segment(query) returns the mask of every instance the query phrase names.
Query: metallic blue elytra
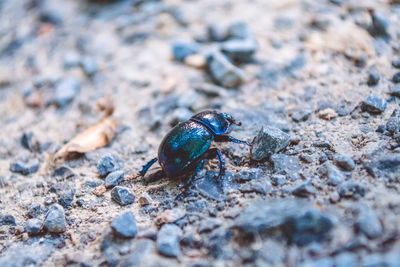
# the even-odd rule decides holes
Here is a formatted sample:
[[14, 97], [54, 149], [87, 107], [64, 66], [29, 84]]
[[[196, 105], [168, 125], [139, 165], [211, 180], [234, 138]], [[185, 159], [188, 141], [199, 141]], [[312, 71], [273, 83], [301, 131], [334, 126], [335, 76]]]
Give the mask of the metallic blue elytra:
[[144, 167], [140, 173], [143, 177], [148, 169], [158, 160], [163, 172], [166, 176], [171, 178], [179, 176], [187, 172], [197, 170], [201, 165], [202, 160], [218, 157], [220, 164], [220, 176], [224, 174], [225, 167], [220, 150], [217, 148], [210, 148], [212, 142], [230, 142], [241, 143], [249, 145], [248, 142], [239, 140], [225, 134], [232, 124], [241, 125], [234, 120], [233, 117], [225, 113], [221, 113], [216, 111], [203, 111], [193, 116], [188, 120], [177, 125], [166, 135], [159, 146], [158, 157], [151, 160]]

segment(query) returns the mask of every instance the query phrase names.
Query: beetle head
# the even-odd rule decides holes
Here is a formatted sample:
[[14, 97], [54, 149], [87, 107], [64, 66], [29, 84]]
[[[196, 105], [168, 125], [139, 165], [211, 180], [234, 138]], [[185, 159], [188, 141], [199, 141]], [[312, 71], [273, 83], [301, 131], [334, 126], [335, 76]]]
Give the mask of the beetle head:
[[240, 122], [236, 122], [231, 115], [225, 113], [221, 113], [216, 111], [203, 111], [193, 116], [191, 119], [200, 123], [204, 125], [208, 128], [216, 135], [218, 135], [226, 133], [230, 125], [234, 124], [240, 126], [241, 124]]

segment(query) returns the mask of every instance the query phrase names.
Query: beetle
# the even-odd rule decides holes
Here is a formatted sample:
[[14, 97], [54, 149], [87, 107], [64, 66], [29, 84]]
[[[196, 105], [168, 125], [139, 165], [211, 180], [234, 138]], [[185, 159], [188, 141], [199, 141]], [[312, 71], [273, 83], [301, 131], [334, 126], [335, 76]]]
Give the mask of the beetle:
[[148, 170], [154, 163], [158, 161], [166, 177], [171, 178], [178, 177], [189, 172], [194, 171], [193, 175], [188, 180], [188, 185], [202, 165], [203, 160], [215, 158], [219, 158], [219, 178], [224, 175], [226, 168], [221, 152], [218, 148], [210, 148], [213, 141], [218, 142], [232, 142], [242, 144], [251, 145], [248, 142], [237, 139], [225, 134], [232, 124], [240, 126], [242, 122], [236, 122], [234, 118], [229, 114], [218, 112], [214, 110], [208, 110], [196, 114], [186, 121], [180, 123], [173, 127], [167, 135], [163, 139], [158, 150], [158, 156], [149, 161], [140, 171], [140, 175], [144, 176]]

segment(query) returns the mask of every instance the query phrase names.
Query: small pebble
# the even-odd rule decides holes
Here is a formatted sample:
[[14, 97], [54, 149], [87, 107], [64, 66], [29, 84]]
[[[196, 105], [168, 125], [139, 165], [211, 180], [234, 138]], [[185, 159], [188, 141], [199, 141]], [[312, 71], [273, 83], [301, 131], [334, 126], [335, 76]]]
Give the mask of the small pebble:
[[181, 250], [179, 242], [181, 237], [182, 237], [182, 230], [177, 226], [173, 224], [164, 224], [159, 231], [157, 235], [157, 248], [160, 254], [161, 254], [168, 257], [179, 257], [181, 254]]
[[397, 69], [400, 69], [400, 60], [396, 60], [392, 61], [392, 66]]
[[214, 52], [207, 57], [207, 67], [209, 72], [216, 83], [222, 86], [229, 88], [233, 88], [238, 86], [244, 82], [245, 77], [245, 73], [240, 69], [233, 65], [226, 57], [226, 56], [219, 52]]
[[117, 158], [117, 157], [111, 154], [105, 154], [99, 161], [97, 167], [98, 171], [100, 176], [104, 176], [110, 173], [121, 169], [121, 159]]
[[65, 232], [67, 228], [65, 215], [64, 210], [64, 209], [61, 205], [55, 204], [49, 208], [49, 209], [45, 217], [43, 225], [46, 230], [51, 233], [60, 233]]
[[359, 230], [369, 238], [374, 239], [372, 238], [377, 238], [381, 236], [383, 231], [382, 226], [375, 212], [371, 211], [363, 211], [357, 223]]
[[63, 80], [58, 83], [57, 84], [55, 88], [55, 100], [54, 100], [58, 107], [63, 107], [72, 102], [77, 95], [81, 87], [81, 82], [78, 80], [74, 78], [68, 78]]
[[81, 66], [87, 76], [93, 76], [98, 70], [99, 69], [97, 61], [92, 57], [87, 56], [83, 58], [81, 62]]
[[38, 234], [40, 232], [42, 225], [42, 224], [41, 220], [34, 218], [32, 219], [30, 219], [26, 222], [25, 227], [26, 232], [31, 236]]
[[115, 186], [111, 192], [111, 195], [112, 199], [118, 203], [123, 206], [126, 205], [134, 203], [135, 197], [135, 196], [131, 190], [127, 188], [119, 186]]
[[122, 170], [118, 171], [115, 171], [108, 174], [105, 179], [105, 187], [108, 189], [118, 185], [123, 179], [124, 177], [124, 171], [120, 171]]
[[363, 112], [367, 112], [371, 114], [379, 114], [385, 111], [387, 106], [387, 104], [386, 100], [375, 95], [372, 94], [366, 98], [361, 104], [361, 109]]
[[343, 170], [346, 171], [350, 171], [354, 170], [355, 166], [355, 163], [349, 156], [340, 154], [336, 154], [334, 157], [334, 163]]
[[275, 127], [268, 126], [261, 129], [257, 135], [252, 143], [251, 148], [251, 158], [254, 160], [262, 160], [273, 154], [278, 152], [282, 150], [289, 144], [290, 136], [286, 133]]
[[36, 173], [39, 169], [39, 161], [36, 159], [31, 159], [33, 160], [25, 161], [19, 160], [10, 164], [10, 169], [13, 173], [14, 172], [20, 173], [24, 175], [28, 175], [34, 173]]
[[234, 40], [229, 40], [221, 44], [221, 50], [226, 56], [230, 58], [231, 61], [238, 63], [245, 63], [250, 62], [253, 60], [253, 56], [255, 53], [257, 49], [257, 43], [256, 41], [252, 39], [242, 40], [236, 39], [232, 39]]
[[336, 111], [331, 108], [328, 108], [324, 109], [318, 112], [318, 117], [325, 120], [331, 120], [337, 117], [338, 115]]
[[279, 186], [284, 185], [286, 182], [286, 177], [284, 175], [278, 174], [274, 174], [273, 176], [272, 174], [271, 180], [274, 185]]
[[369, 72], [367, 83], [369, 86], [373, 86], [377, 85], [380, 79], [380, 75], [376, 68], [371, 68]]
[[394, 75], [392, 79], [393, 82], [396, 83], [400, 83], [400, 72], [399, 72], [395, 74]]
[[34, 204], [32, 205], [31, 205], [27, 213], [28, 217], [31, 218], [38, 218], [36, 217], [40, 216], [41, 212], [41, 205], [39, 204]]
[[137, 235], [138, 231], [136, 224], [136, 220], [134, 215], [132, 211], [127, 211], [119, 216], [112, 222], [111, 227], [115, 234], [121, 237], [126, 238], [133, 238]]
[[187, 43], [177, 42], [179, 43], [174, 43], [172, 46], [172, 51], [174, 59], [178, 61], [184, 61], [184, 59], [188, 56], [193, 54], [197, 54], [199, 52], [199, 48], [197, 44], [195, 43]]
[[368, 28], [369, 33], [374, 37], [385, 37], [389, 36], [388, 30], [389, 26], [389, 22], [388, 21], [385, 17], [386, 16], [374, 10], [370, 12], [371, 17], [372, 21], [371, 25]]
[[152, 199], [151, 198], [147, 193], [144, 193], [139, 197], [138, 201], [141, 207], [148, 205], [152, 203]]
[[315, 195], [316, 191], [316, 190], [312, 184], [311, 181], [306, 181], [298, 186], [292, 190], [292, 194], [299, 197], [308, 197], [311, 195]]

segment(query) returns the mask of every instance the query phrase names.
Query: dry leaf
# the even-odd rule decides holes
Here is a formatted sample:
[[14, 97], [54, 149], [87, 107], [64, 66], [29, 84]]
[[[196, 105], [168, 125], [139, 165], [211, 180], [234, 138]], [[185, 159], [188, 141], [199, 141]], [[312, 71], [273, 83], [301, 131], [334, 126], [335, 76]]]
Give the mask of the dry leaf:
[[114, 110], [113, 102], [111, 96], [108, 96], [98, 102], [97, 104], [100, 109], [105, 111], [105, 115], [99, 122], [85, 130], [77, 135], [70, 141], [66, 144], [55, 154], [54, 159], [60, 158], [64, 158], [70, 153], [85, 153], [107, 145], [114, 138], [117, 125], [116, 120], [111, 117]]

